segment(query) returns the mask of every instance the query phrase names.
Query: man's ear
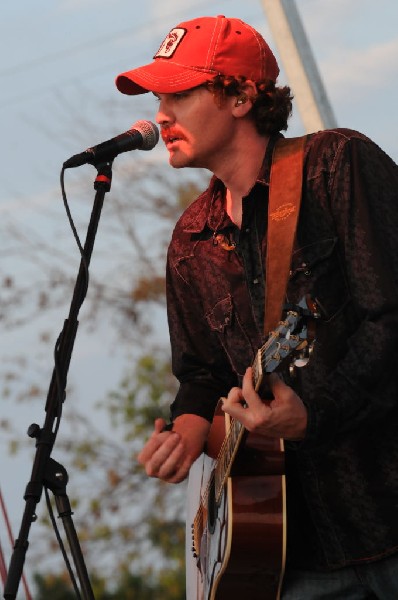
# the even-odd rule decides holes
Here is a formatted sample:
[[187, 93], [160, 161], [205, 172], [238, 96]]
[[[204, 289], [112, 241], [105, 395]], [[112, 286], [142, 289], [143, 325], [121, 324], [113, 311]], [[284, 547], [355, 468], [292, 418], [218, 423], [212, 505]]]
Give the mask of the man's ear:
[[235, 98], [234, 107], [233, 107], [235, 115], [241, 117], [246, 115], [250, 110], [252, 106], [253, 101], [257, 94], [257, 89], [255, 83], [250, 80], [247, 80], [242, 88], [241, 93]]
[[241, 94], [236, 98], [235, 107], [237, 107], [242, 104], [246, 103], [248, 100], [248, 96], [245, 94]]

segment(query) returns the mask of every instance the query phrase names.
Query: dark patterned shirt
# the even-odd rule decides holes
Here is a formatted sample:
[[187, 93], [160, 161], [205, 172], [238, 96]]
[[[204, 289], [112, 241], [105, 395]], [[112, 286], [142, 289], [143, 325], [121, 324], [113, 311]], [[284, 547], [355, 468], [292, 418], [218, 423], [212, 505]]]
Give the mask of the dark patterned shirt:
[[[396, 164], [361, 133], [342, 129], [309, 135], [306, 145], [302, 202], [286, 300], [294, 303], [310, 293], [322, 315], [317, 323], [315, 347], [308, 364], [289, 382], [303, 400], [308, 412], [307, 437], [300, 443], [286, 443], [286, 466], [288, 522], [288, 562], [301, 567], [335, 568], [360, 561], [373, 560], [398, 550], [398, 176]], [[214, 177], [209, 187], [185, 212], [177, 223], [169, 249], [167, 268], [168, 311], [174, 373], [181, 383], [171, 410], [172, 418], [184, 413], [196, 413], [211, 421], [218, 398], [240, 382], [247, 366], [251, 364], [258, 348], [264, 343], [263, 320], [268, 188], [273, 140], [269, 144], [260, 176], [248, 197], [243, 199], [243, 222], [240, 230], [231, 222], [224, 209], [224, 185]]]

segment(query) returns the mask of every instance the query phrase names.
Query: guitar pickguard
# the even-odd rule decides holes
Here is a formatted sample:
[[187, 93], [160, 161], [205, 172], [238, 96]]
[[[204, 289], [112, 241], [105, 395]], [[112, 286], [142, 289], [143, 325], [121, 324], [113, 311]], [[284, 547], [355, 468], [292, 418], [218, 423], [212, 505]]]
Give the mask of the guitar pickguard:
[[[186, 544], [187, 600], [215, 600], [218, 582], [228, 563], [230, 552], [232, 535], [231, 500], [231, 482], [227, 481], [226, 492], [222, 494], [221, 499], [217, 505], [207, 506], [203, 514], [203, 526], [200, 530], [197, 553], [193, 550], [194, 536], [194, 521], [197, 516], [197, 506], [193, 507], [188, 500], [187, 513], [187, 522], [192, 523], [192, 528], [187, 530], [187, 537]], [[210, 480], [215, 461], [206, 454], [202, 454], [191, 468], [189, 479], [189, 488], [204, 489]]]

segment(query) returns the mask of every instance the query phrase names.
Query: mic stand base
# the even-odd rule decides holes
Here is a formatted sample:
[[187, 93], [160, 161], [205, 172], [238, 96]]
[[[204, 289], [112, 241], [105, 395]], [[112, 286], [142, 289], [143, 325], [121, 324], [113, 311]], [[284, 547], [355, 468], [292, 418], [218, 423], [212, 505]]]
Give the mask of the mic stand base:
[[44, 485], [53, 493], [59, 516], [62, 520], [65, 532], [71, 552], [76, 571], [80, 584], [83, 596], [86, 600], [95, 600], [78, 538], [72, 519], [73, 512], [66, 491], [66, 485], [68, 481], [68, 476], [65, 468], [50, 457], [47, 467], [46, 474], [44, 480]]

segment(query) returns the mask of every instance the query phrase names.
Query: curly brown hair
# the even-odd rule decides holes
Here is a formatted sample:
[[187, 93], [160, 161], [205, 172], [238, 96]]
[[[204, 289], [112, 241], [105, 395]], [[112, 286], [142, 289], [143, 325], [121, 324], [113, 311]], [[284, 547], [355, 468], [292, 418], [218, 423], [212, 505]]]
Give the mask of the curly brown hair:
[[[274, 81], [268, 80], [264, 80], [256, 82], [257, 94], [253, 99], [253, 105], [250, 113], [255, 123], [258, 132], [263, 135], [273, 134], [287, 129], [288, 125], [288, 120], [292, 112], [292, 102], [293, 98], [289, 86], [277, 87]], [[217, 102], [221, 104], [226, 97], [237, 96], [241, 96], [246, 80], [244, 77], [237, 78], [233, 77], [227, 77], [223, 75], [218, 75], [212, 80], [205, 85], [212, 92]]]

